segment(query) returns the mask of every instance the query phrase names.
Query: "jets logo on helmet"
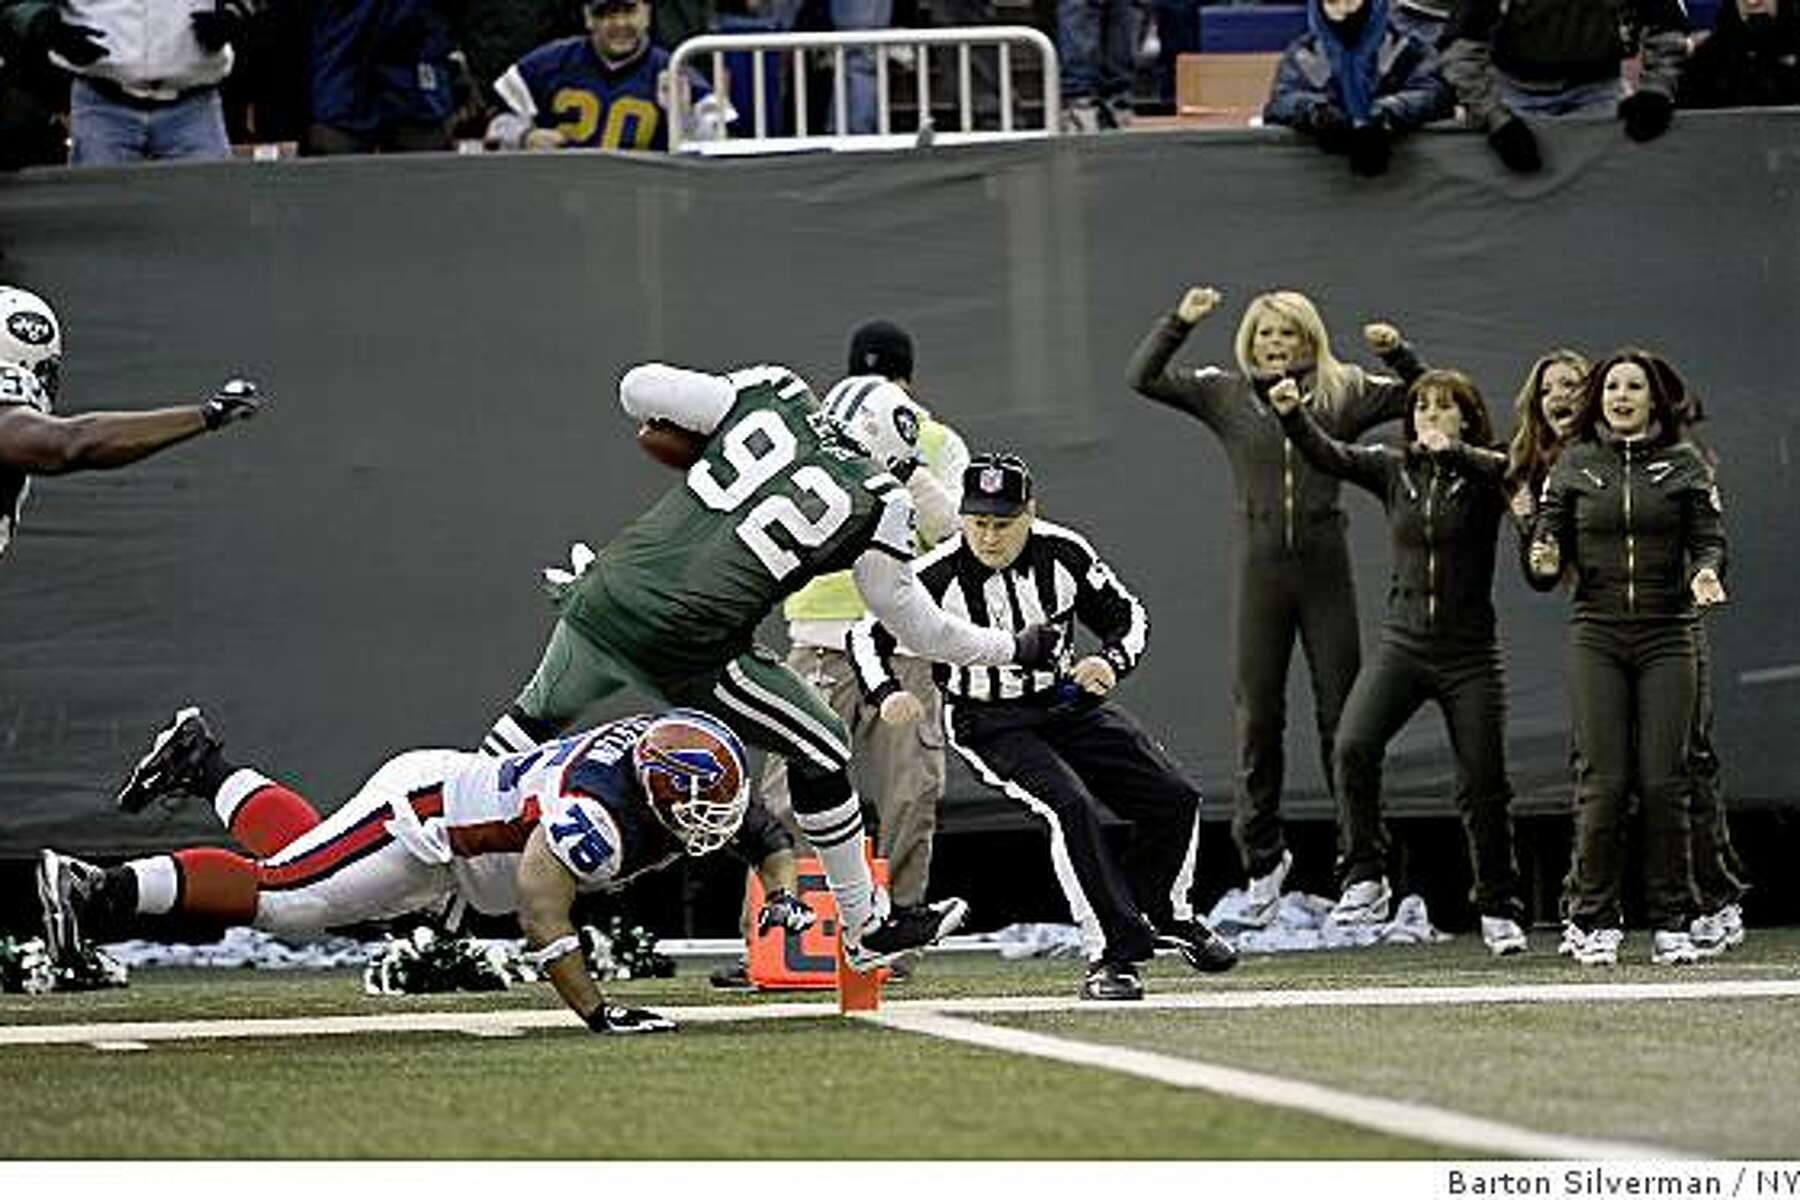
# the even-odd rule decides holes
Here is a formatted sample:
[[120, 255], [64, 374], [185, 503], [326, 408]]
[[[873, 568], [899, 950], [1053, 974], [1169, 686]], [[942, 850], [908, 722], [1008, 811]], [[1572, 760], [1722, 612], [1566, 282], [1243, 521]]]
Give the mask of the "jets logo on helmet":
[[51, 400], [55, 399], [59, 387], [61, 342], [59, 326], [53, 311], [41, 297], [19, 288], [0, 286], [0, 363], [9, 363], [30, 371]]
[[633, 746], [633, 766], [643, 793], [655, 815], [682, 843], [688, 854], [697, 856], [716, 850], [725, 844], [740, 826], [749, 800], [746, 758], [741, 742], [721, 721], [697, 710], [676, 709], [649, 722]]
[[924, 412], [904, 389], [880, 376], [848, 376], [834, 385], [826, 395], [823, 411], [832, 426], [885, 468], [892, 469], [907, 460], [915, 458]]

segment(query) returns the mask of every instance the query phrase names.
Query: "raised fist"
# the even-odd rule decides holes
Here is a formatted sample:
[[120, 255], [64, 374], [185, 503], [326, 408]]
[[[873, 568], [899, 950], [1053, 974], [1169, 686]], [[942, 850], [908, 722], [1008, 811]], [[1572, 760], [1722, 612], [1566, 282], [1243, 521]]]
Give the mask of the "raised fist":
[[1366, 324], [1363, 328], [1363, 336], [1371, 351], [1379, 355], [1385, 355], [1398, 348], [1402, 341], [1401, 333], [1394, 325], [1381, 321]]
[[1300, 406], [1303, 398], [1299, 384], [1292, 378], [1284, 376], [1269, 389], [1268, 400], [1272, 408], [1278, 413], [1283, 415], [1292, 412]]
[[1192, 325], [1208, 315], [1222, 302], [1222, 294], [1215, 289], [1208, 287], [1196, 287], [1188, 290], [1181, 299], [1176, 310], [1177, 317], [1183, 322]]

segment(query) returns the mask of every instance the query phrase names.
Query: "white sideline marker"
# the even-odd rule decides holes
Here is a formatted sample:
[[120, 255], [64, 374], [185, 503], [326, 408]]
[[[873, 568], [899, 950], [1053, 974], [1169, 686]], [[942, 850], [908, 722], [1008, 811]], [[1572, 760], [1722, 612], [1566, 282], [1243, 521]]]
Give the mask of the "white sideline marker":
[[896, 1012], [890, 1009], [861, 1018], [884, 1026], [989, 1049], [1124, 1074], [1180, 1088], [1194, 1089], [1245, 1101], [1301, 1111], [1342, 1123], [1406, 1139], [1529, 1159], [1652, 1160], [1685, 1156], [1661, 1147], [1547, 1134], [1427, 1105], [1389, 1100], [1282, 1077], [1108, 1044], [1097, 1044], [977, 1022], [927, 1011]]

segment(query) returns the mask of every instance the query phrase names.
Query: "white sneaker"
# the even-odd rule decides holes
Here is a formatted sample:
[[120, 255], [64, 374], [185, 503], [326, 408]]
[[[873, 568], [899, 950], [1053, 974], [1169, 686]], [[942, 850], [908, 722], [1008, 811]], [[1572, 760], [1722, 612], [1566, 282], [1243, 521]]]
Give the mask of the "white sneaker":
[[1557, 952], [1559, 956], [1568, 957], [1573, 957], [1585, 938], [1584, 932], [1573, 922], [1565, 921], [1563, 926], [1561, 939]]
[[1651, 962], [1658, 965], [1678, 965], [1699, 962], [1702, 956], [1687, 930], [1659, 930], [1653, 933]]
[[1062, 133], [1071, 135], [1100, 133], [1101, 123], [1100, 108], [1098, 102], [1091, 98], [1083, 98], [1074, 101], [1063, 109], [1061, 124]]
[[1338, 925], [1360, 924], [1379, 924], [1388, 920], [1392, 895], [1388, 882], [1383, 878], [1359, 881], [1348, 886], [1326, 919], [1330, 922]]
[[1479, 921], [1482, 939], [1495, 957], [1507, 956], [1522, 953], [1527, 949], [1527, 937], [1518, 923], [1510, 918], [1482, 916]]
[[1740, 907], [1736, 904], [1727, 904], [1715, 912], [1697, 917], [1690, 926], [1690, 938], [1703, 956], [1710, 957], [1742, 944], [1746, 937]]
[[1282, 888], [1293, 862], [1291, 851], [1284, 850], [1276, 866], [1265, 875], [1252, 877], [1248, 882], [1246, 903], [1239, 919], [1245, 925], [1259, 928], [1268, 926], [1274, 919], [1279, 909]]
[[1602, 965], [1611, 966], [1617, 963], [1619, 950], [1624, 940], [1623, 930], [1616, 928], [1601, 928], [1586, 932], [1574, 930], [1580, 937], [1580, 941], [1571, 953], [1578, 964], [1591, 966]]

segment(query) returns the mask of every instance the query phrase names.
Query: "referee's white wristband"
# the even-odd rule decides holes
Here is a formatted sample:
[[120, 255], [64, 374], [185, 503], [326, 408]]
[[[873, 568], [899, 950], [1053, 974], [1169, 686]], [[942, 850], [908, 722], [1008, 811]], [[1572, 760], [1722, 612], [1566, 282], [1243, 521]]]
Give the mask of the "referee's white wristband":
[[581, 950], [581, 943], [578, 935], [571, 933], [558, 938], [540, 949], [528, 952], [525, 956], [534, 967], [541, 969], [563, 956]]

